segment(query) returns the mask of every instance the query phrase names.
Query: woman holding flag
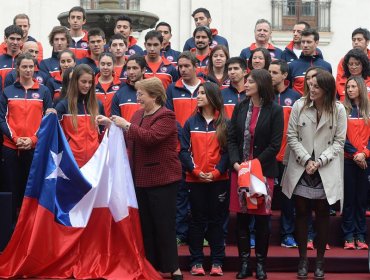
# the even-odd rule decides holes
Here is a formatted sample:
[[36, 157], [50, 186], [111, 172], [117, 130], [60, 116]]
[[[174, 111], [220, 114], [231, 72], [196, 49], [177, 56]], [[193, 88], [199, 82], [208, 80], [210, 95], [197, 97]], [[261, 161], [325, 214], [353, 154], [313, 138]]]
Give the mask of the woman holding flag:
[[266, 279], [267, 275], [265, 269], [265, 264], [268, 250], [270, 233], [269, 224], [271, 212], [271, 202], [273, 190], [274, 179], [278, 174], [278, 168], [276, 157], [280, 149], [283, 133], [283, 111], [281, 107], [274, 102], [274, 93], [271, 76], [266, 69], [254, 69], [248, 74], [245, 86], [247, 98], [235, 106], [231, 120], [229, 131], [228, 146], [231, 165], [241, 178], [246, 168], [240, 169], [245, 165], [251, 163], [250, 160], [254, 163], [260, 164], [262, 173], [267, 182], [265, 182], [267, 195], [258, 198], [259, 203], [257, 205], [251, 204], [253, 200], [245, 196], [246, 192], [239, 192], [242, 196], [238, 198], [238, 179], [235, 175], [231, 178], [230, 211], [237, 213], [237, 236], [239, 256], [241, 263], [241, 267], [236, 276], [237, 279], [243, 279], [252, 275], [249, 262], [250, 254], [250, 240], [249, 223], [250, 215], [255, 215], [256, 239], [256, 244], [255, 248], [257, 265], [256, 266], [256, 279]]
[[176, 200], [178, 185], [181, 178], [181, 164], [178, 157], [177, 148], [178, 141], [175, 114], [164, 106], [167, 98], [164, 88], [160, 79], [155, 77], [134, 83], [137, 90], [137, 102], [141, 104], [142, 109], [135, 112], [130, 122], [119, 116], [112, 116], [111, 120], [118, 126], [126, 130], [125, 134], [138, 204], [146, 258], [159, 271], [163, 273], [171, 273], [172, 280], [179, 280], [183, 279], [178, 262], [175, 222], [176, 212]]
[[70, 146], [79, 168], [88, 162], [95, 152], [99, 145], [99, 140], [101, 137], [102, 129], [100, 129], [96, 123], [96, 117], [100, 115], [104, 116], [104, 111], [102, 103], [97, 100], [95, 92], [95, 82], [93, 70], [87, 64], [80, 64], [74, 68], [68, 89], [66, 98], [57, 103], [55, 110], [56, 110], [62, 127]]

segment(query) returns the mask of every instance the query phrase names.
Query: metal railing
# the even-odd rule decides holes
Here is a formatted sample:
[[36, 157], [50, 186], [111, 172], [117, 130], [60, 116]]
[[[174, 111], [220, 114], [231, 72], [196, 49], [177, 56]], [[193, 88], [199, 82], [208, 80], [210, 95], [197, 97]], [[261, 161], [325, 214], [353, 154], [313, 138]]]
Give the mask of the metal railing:
[[[116, 1], [108, 1], [109, 2], [118, 2], [119, 5], [119, 9], [132, 10], [140, 10], [140, 0], [118, 0]], [[80, 0], [80, 5], [85, 9], [99, 9], [102, 2], [106, 2], [106, 1], [98, 0]]]
[[271, 0], [272, 10], [272, 26], [273, 30], [277, 30], [282, 31], [287, 30], [291, 30], [294, 24], [299, 21], [304, 21], [308, 22], [311, 26], [319, 31], [323, 32], [325, 31], [330, 32], [330, 16], [331, 0]]

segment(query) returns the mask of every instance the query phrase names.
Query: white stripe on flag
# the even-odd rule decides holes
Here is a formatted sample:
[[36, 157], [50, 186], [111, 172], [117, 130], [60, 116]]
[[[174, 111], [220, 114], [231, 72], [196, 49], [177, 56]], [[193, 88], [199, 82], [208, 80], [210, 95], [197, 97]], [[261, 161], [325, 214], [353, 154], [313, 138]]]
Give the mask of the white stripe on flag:
[[260, 195], [267, 195], [267, 191], [265, 182], [262, 181], [257, 177], [252, 174], [251, 173], [250, 179], [251, 177], [251, 185], [249, 191], [251, 195], [251, 196], [255, 194]]
[[119, 221], [128, 216], [128, 207], [138, 208], [137, 204], [132, 177], [129, 164], [123, 133], [121, 129], [112, 124], [109, 133], [106, 131], [104, 138], [92, 158], [80, 169], [85, 178], [91, 183], [92, 188], [75, 206], [69, 213], [71, 224], [75, 227], [86, 227], [93, 208], [97, 208], [108, 207], [115, 221]]

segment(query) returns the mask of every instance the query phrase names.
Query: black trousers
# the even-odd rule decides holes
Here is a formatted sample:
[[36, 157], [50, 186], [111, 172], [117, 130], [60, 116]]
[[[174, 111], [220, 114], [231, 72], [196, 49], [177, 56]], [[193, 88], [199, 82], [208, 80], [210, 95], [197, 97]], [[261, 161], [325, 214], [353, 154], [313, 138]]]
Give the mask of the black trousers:
[[191, 255], [191, 266], [198, 264], [203, 264], [204, 259], [203, 246], [203, 240], [206, 235], [209, 242], [211, 253], [211, 260], [212, 264], [222, 265], [225, 255], [224, 231], [223, 226], [225, 219], [225, 213], [227, 213], [227, 190], [229, 181], [225, 180], [226, 181], [217, 181], [210, 183], [189, 183], [190, 192], [191, 220], [189, 230], [189, 248]]
[[178, 260], [178, 256], [176, 238], [176, 225], [175, 221], [176, 217], [176, 200], [179, 181], [168, 185], [152, 187], [137, 187], [135, 188], [139, 209], [145, 251], [146, 257], [153, 266], [156, 269], [162, 272], [174, 272], [179, 267]]
[[7, 191], [12, 193], [12, 219], [14, 224], [17, 219], [17, 213], [21, 206], [23, 199], [25, 190], [32, 161], [34, 152], [34, 149], [28, 150], [16, 150], [8, 147], [4, 146], [2, 148], [2, 168], [3, 190]]

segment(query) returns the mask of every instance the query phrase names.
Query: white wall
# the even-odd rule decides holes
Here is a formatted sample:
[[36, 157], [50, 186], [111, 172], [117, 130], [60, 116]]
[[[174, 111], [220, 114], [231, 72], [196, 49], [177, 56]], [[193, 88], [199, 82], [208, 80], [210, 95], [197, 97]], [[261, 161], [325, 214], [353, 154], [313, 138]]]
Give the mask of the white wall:
[[[165, 21], [172, 25], [173, 31], [172, 45], [176, 49], [181, 50], [185, 42], [191, 35], [195, 27], [191, 14], [197, 7], [204, 7], [210, 10], [213, 20], [211, 27], [218, 29], [220, 34], [229, 40], [231, 56], [239, 55], [240, 51], [254, 41], [253, 31], [256, 20], [260, 18], [265, 18], [271, 21], [271, 0], [146, 0], [141, 0], [141, 10], [157, 14], [161, 21]], [[356, 28], [361, 26], [370, 29], [369, 22], [370, 0], [353, 0], [349, 1], [339, 0], [332, 0], [331, 9], [331, 34], [324, 34], [330, 38], [329, 44], [319, 46], [323, 52], [325, 59], [331, 63], [335, 72], [339, 59], [351, 48], [351, 32]], [[19, 13], [25, 13], [30, 16], [32, 25], [29, 33], [43, 43], [45, 56], [49, 56], [51, 52], [47, 37], [52, 27], [59, 24], [57, 17], [59, 13], [67, 11], [72, 7], [79, 4], [79, 0], [0, 0], [2, 13], [0, 17], [0, 35], [5, 27], [11, 24], [14, 16]], [[144, 30], [139, 36], [139, 44], [143, 46]], [[284, 48], [285, 44], [277, 46]]]
[[25, 13], [30, 17], [31, 24], [31, 28], [29, 32], [30, 35], [42, 43], [44, 50], [44, 57], [51, 57], [51, 48], [48, 41], [48, 35], [53, 27], [60, 24], [56, 17], [61, 13], [67, 11], [72, 7], [77, 5], [81, 2], [78, 0], [0, 0], [1, 11], [0, 20], [0, 37], [3, 38], [3, 32], [5, 28], [13, 23], [13, 19], [16, 14]]
[[331, 11], [331, 22], [332, 42], [327, 46], [322, 48], [326, 60], [328, 60], [331, 64], [336, 73], [336, 68], [339, 61], [352, 47], [351, 40], [351, 35], [353, 30], [359, 27], [370, 29], [370, 22], [369, 18], [370, 4], [370, 0], [353, 0], [349, 1], [337, 0], [332, 0]]

